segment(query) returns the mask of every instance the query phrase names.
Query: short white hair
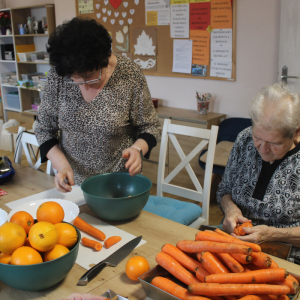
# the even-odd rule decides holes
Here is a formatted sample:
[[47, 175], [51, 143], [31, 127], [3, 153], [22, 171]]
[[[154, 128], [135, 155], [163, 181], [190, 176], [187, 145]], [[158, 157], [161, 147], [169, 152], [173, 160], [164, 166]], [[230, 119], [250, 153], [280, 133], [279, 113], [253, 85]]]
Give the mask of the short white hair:
[[250, 108], [250, 117], [251, 117], [253, 126], [258, 125], [268, 130], [273, 130], [280, 131], [284, 137], [292, 138], [300, 123], [300, 96], [296, 93], [290, 93], [287, 85], [282, 83], [280, 84], [276, 83], [276, 84], [262, 88], [260, 92], [253, 98]]

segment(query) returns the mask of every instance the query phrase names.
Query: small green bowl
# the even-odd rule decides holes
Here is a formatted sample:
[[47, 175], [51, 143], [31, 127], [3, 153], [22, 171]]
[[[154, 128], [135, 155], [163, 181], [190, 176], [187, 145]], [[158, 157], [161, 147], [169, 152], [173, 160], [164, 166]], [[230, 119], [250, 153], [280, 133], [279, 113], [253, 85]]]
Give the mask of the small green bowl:
[[75, 263], [78, 253], [81, 236], [79, 231], [76, 227], [71, 224], [76, 230], [78, 237], [76, 244], [72, 247], [68, 253], [61, 257], [51, 261], [45, 262], [39, 264], [27, 265], [20, 265], [0, 264], [0, 281], [13, 288], [25, 291], [37, 291], [45, 289], [50, 287], [56, 284], [66, 277], [66, 276], [70, 271]]
[[116, 221], [122, 221], [133, 217], [140, 213], [146, 204], [148, 200], [152, 183], [150, 179], [142, 175], [129, 176], [129, 173], [109, 173], [105, 174], [101, 174], [93, 176], [87, 179], [80, 185], [83, 192], [86, 203], [91, 210], [99, 217], [107, 220]]

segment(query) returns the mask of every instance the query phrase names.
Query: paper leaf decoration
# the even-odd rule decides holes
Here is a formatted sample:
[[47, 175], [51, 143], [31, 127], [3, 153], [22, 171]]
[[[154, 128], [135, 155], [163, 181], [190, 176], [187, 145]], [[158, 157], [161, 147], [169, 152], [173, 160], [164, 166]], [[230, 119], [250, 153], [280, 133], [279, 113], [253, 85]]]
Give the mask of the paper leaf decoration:
[[134, 62], [138, 64], [142, 69], [152, 69], [156, 67], [156, 60], [152, 58], [150, 58], [147, 60], [142, 60], [141, 58], [137, 58], [133, 60], [135, 61]]
[[114, 8], [117, 9], [120, 5], [122, 1], [123, 0], [109, 0], [109, 1]]
[[134, 45], [135, 51], [134, 55], [135, 54], [140, 55], [147, 55], [151, 56], [151, 55], [155, 56], [155, 46], [153, 46], [153, 43], [152, 38], [148, 37], [150, 36], [146, 34], [144, 30], [143, 30], [141, 35], [138, 36], [136, 45]]

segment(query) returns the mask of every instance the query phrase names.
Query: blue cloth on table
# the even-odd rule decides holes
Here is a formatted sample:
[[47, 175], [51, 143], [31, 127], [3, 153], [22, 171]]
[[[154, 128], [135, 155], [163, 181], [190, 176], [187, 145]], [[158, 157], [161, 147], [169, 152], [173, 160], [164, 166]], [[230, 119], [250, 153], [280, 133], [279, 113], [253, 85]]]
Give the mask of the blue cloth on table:
[[160, 216], [174, 221], [180, 223], [184, 225], [188, 225], [198, 218], [202, 213], [202, 208], [198, 205], [193, 203], [187, 202], [165, 197], [153, 196], [149, 196], [148, 202], [144, 208], [144, 210]]

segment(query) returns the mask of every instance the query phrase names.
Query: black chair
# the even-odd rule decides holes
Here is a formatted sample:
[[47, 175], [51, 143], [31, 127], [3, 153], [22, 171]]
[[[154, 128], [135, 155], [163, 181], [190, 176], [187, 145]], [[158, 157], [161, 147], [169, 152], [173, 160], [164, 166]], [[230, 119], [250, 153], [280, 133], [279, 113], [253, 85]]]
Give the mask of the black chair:
[[[230, 152], [237, 137], [240, 132], [246, 128], [252, 125], [250, 118], [229, 118], [222, 121], [219, 126], [216, 149], [215, 154], [213, 169], [213, 173], [222, 176], [224, 173], [225, 169], [229, 156]], [[207, 150], [207, 148], [200, 153], [199, 158], [199, 164], [202, 169], [205, 170]]]

